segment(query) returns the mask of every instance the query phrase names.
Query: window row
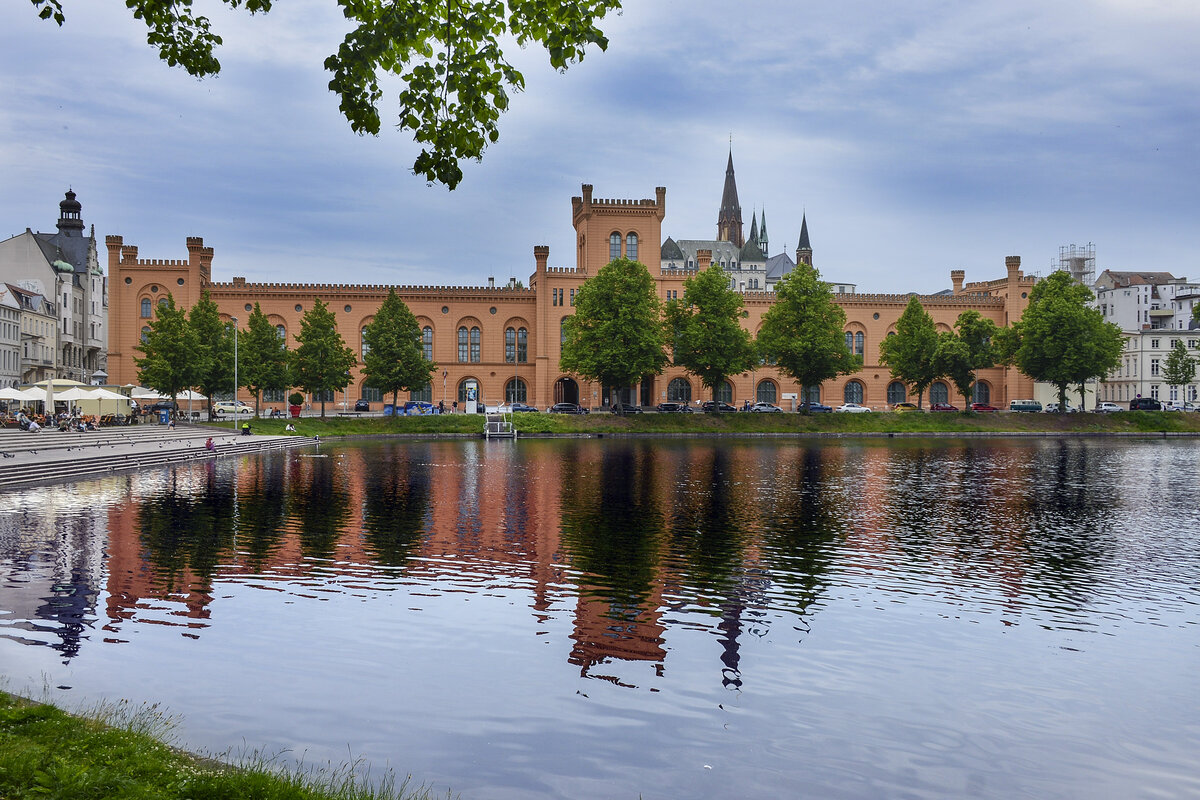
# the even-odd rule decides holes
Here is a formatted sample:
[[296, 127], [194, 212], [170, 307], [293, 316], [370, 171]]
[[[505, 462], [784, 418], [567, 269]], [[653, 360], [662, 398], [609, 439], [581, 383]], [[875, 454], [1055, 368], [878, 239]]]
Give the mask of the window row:
[[[638, 260], [638, 236], [635, 232], [630, 232], [624, 236], [624, 242], [625, 246], [624, 257], [632, 261]], [[621, 233], [615, 231], [610, 234], [610, 251], [609, 255], [610, 261], [615, 260], [622, 257], [622, 244], [623, 238]]]

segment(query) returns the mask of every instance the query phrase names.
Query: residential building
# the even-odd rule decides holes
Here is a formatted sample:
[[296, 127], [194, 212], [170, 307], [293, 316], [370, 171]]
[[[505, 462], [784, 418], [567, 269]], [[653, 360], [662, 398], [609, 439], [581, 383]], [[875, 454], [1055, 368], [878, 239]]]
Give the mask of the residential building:
[[21, 383], [30, 384], [57, 377], [56, 370], [56, 354], [58, 350], [58, 313], [53, 301], [46, 296], [44, 288], [36, 281], [24, 281], [21, 286], [6, 283], [5, 287], [19, 305], [20, 319], [21, 357], [20, 363]]
[[7, 286], [0, 284], [0, 387], [16, 387], [20, 384], [22, 375], [21, 356], [22, 352], [21, 337], [21, 307], [19, 302]]

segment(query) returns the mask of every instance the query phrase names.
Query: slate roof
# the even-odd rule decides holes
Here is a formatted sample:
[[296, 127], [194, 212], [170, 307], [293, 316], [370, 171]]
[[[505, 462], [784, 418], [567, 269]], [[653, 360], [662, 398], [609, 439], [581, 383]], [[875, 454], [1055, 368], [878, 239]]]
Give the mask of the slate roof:
[[798, 250], [812, 250], [811, 245], [809, 241], [809, 237], [806, 220], [806, 215], [802, 215], [802, 227], [797, 247]]
[[669, 236], [663, 243], [660, 253], [661, 260], [682, 260], [684, 256], [677, 243]]
[[766, 277], [769, 282], [777, 281], [795, 268], [795, 264], [792, 258], [785, 252], [767, 259], [765, 267], [766, 273]]
[[1102, 283], [1107, 275], [1115, 288], [1123, 288], [1134, 285], [1158, 285], [1170, 283], [1176, 280], [1175, 276], [1168, 272], [1119, 271], [1105, 270], [1096, 283]]

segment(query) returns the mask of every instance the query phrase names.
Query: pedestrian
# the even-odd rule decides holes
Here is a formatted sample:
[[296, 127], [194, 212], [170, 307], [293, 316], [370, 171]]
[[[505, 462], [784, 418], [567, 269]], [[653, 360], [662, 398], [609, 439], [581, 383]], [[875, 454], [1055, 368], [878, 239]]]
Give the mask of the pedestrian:
[[452, 404], [452, 413], [457, 413], [458, 407], [458, 402], [456, 399]]
[[285, 425], [285, 432], [295, 432], [296, 430], [295, 426], [290, 422]]
[[445, 405], [444, 400], [439, 401], [438, 408], [438, 414], [445, 414]]
[[251, 436], [251, 427], [249, 421], [244, 421], [241, 426], [242, 436]]
[[215, 444], [213, 439], [210, 437], [205, 441], [205, 446], [206, 450], [211, 451], [209, 452], [215, 451]]

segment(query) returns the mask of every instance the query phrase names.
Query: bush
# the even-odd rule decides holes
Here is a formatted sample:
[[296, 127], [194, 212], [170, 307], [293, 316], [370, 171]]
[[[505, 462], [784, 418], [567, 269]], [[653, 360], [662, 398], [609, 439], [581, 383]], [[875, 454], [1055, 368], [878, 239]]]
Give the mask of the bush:
[[298, 392], [293, 392], [288, 397], [289, 404], [293, 406], [298, 406], [303, 404], [304, 400], [304, 395]]

